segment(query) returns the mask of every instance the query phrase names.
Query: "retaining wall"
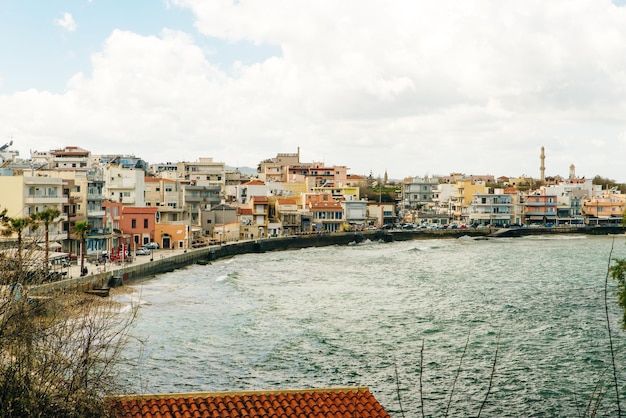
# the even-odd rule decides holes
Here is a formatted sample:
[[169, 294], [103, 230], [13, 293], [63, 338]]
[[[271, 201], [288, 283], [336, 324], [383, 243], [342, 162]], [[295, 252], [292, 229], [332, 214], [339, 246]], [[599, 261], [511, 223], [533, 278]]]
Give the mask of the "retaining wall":
[[58, 291], [83, 291], [95, 288], [107, 287], [112, 277], [119, 278], [124, 285], [140, 279], [167, 272], [203, 261], [206, 262], [248, 253], [256, 253], [334, 245], [347, 245], [368, 240], [389, 242], [422, 239], [457, 238], [462, 236], [507, 237], [540, 234], [592, 234], [597, 235], [624, 234], [626, 227], [602, 227], [600, 228], [547, 228], [535, 229], [531, 228], [501, 229], [496, 231], [467, 229], [448, 230], [370, 231], [329, 234], [313, 234], [235, 242], [197, 249], [139, 264], [131, 264], [123, 269], [93, 274], [42, 285], [30, 290], [38, 294], [48, 294]]

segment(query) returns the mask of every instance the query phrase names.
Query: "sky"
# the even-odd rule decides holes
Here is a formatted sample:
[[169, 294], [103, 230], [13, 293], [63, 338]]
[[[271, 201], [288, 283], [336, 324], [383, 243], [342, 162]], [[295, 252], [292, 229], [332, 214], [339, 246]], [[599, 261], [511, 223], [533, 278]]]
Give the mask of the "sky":
[[33, 151], [45, 151], [75, 144], [96, 154], [133, 154], [151, 163], [189, 161], [207, 156], [233, 167], [256, 167], [261, 160], [300, 150], [301, 161], [347, 166], [352, 174], [382, 176], [386, 171], [391, 179], [459, 173], [482, 175], [539, 177], [541, 146], [545, 147], [545, 174], [567, 176], [573, 163], [578, 177], [601, 176], [626, 183], [626, 0], [526, 0], [518, 3], [493, 0], [385, 0], [55, 0], [0, 0], [0, 145], [11, 141], [24, 159]]

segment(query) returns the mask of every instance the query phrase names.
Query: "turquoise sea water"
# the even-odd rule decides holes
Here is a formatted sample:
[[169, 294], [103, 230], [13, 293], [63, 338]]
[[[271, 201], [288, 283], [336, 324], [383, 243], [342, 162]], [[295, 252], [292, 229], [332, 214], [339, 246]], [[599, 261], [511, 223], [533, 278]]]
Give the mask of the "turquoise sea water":
[[[338, 246], [238, 256], [161, 275], [134, 286], [135, 293], [118, 296], [118, 301], [140, 303], [139, 316], [133, 332], [143, 343], [134, 343], [127, 352], [129, 384], [137, 393], [217, 391], [349, 386], [367, 386], [393, 417], [421, 417], [421, 403], [427, 416], [443, 416], [450, 402], [449, 416], [476, 416], [493, 377], [492, 388], [481, 416], [582, 416], [598, 382], [613, 383], [604, 305], [604, 284], [611, 246], [616, 257], [626, 257], [625, 237], [536, 237], [473, 240], [468, 238]], [[615, 303], [614, 283], [609, 283], [609, 302], [621, 390], [626, 395], [626, 334], [620, 330], [621, 315]], [[615, 389], [606, 386], [599, 416], [616, 416]], [[450, 401], [450, 393], [458, 370], [459, 375]], [[497, 349], [496, 369], [491, 373]]]

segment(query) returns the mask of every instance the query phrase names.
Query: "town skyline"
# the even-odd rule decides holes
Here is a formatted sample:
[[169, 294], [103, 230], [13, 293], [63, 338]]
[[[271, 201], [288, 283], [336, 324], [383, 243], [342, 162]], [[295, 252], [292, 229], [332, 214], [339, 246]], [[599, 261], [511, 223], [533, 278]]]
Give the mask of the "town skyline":
[[[358, 175], [366, 177], [371, 176], [375, 179], [387, 177], [394, 182], [401, 182], [407, 178], [422, 178], [433, 177], [440, 178], [459, 174], [467, 176], [492, 176], [496, 179], [500, 177], [523, 178], [530, 178], [541, 181], [545, 178], [568, 178], [573, 175], [578, 178], [592, 179], [598, 176], [604, 179], [613, 181], [620, 184], [626, 183], [599, 173], [587, 176], [579, 173], [575, 164], [571, 164], [562, 172], [552, 172], [546, 164], [547, 156], [543, 146], [538, 153], [536, 164], [537, 169], [535, 173], [527, 174], [526, 173], [511, 175], [486, 171], [469, 173], [458, 170], [454, 170], [447, 173], [440, 172], [424, 173], [409, 173], [399, 176], [390, 175], [387, 169], [380, 173], [369, 172], [365, 173], [352, 170], [349, 164], [340, 162], [336, 164], [326, 164], [322, 161], [305, 161], [300, 159], [301, 164], [306, 165], [323, 163], [325, 167], [340, 166], [347, 167], [348, 172], [352, 175]], [[62, 147], [33, 151], [28, 157], [23, 155], [17, 150], [12, 141], [0, 145], [0, 164], [11, 159], [27, 164], [32, 157], [36, 158], [50, 152], [67, 150], [69, 148], [74, 148], [86, 151], [92, 155], [121, 156], [130, 156], [145, 161], [149, 166], [154, 165], [184, 162], [195, 162], [208, 158], [216, 162], [223, 163], [227, 169], [236, 170], [245, 175], [256, 177], [257, 169], [263, 161], [276, 157], [267, 155], [259, 159], [254, 165], [240, 166], [234, 165], [228, 161], [222, 161], [213, 157], [199, 155], [193, 160], [172, 159], [165, 161], [151, 161], [140, 155], [116, 152], [101, 154], [94, 153], [89, 149], [75, 145], [66, 145]], [[278, 152], [273, 155], [301, 155], [301, 146], [294, 152]], [[146, 168], [146, 175], [151, 171]]]
[[625, 183], [626, 131], [623, 120], [626, 97], [623, 71], [626, 54], [626, 9], [623, 1], [588, 0], [501, 4], [480, 0], [462, 8], [447, 2], [398, 1], [389, 6], [370, 2], [283, 3], [267, 0], [256, 2], [213, 2], [210, 6], [192, 0], [172, 0], [128, 5], [115, 2], [87, 1], [37, 4], [8, 0], [0, 8], [0, 111], [4, 116], [0, 131], [0, 144], [13, 140], [22, 155], [77, 143], [100, 155], [122, 151], [156, 162], [174, 159], [190, 161], [205, 154], [236, 167], [255, 166], [259, 157], [302, 147], [302, 161], [349, 166], [353, 172], [380, 176], [387, 170], [390, 178], [456, 172], [537, 177], [539, 148], [546, 146], [546, 175], [566, 175], [572, 163], [581, 177], [601, 176]]

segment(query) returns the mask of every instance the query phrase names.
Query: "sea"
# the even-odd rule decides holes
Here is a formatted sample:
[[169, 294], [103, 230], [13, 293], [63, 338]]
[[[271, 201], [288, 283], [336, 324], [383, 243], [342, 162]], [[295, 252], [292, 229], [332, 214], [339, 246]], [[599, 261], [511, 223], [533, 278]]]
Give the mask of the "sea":
[[[126, 386], [134, 393], [175, 393], [367, 386], [392, 417], [450, 416], [551, 417], [615, 416], [626, 407], [626, 335], [621, 326], [622, 313], [616, 303], [615, 282], [606, 275], [613, 258], [626, 258], [626, 236], [551, 235], [516, 238], [473, 239], [469, 237], [406, 241], [389, 243], [368, 241], [359, 244], [240, 255], [159, 275], [129, 286], [129, 291], [115, 297], [125, 307], [138, 306], [138, 316], [131, 331], [133, 337], [124, 354]], [[613, 368], [609, 330], [612, 335], [615, 364]]]

